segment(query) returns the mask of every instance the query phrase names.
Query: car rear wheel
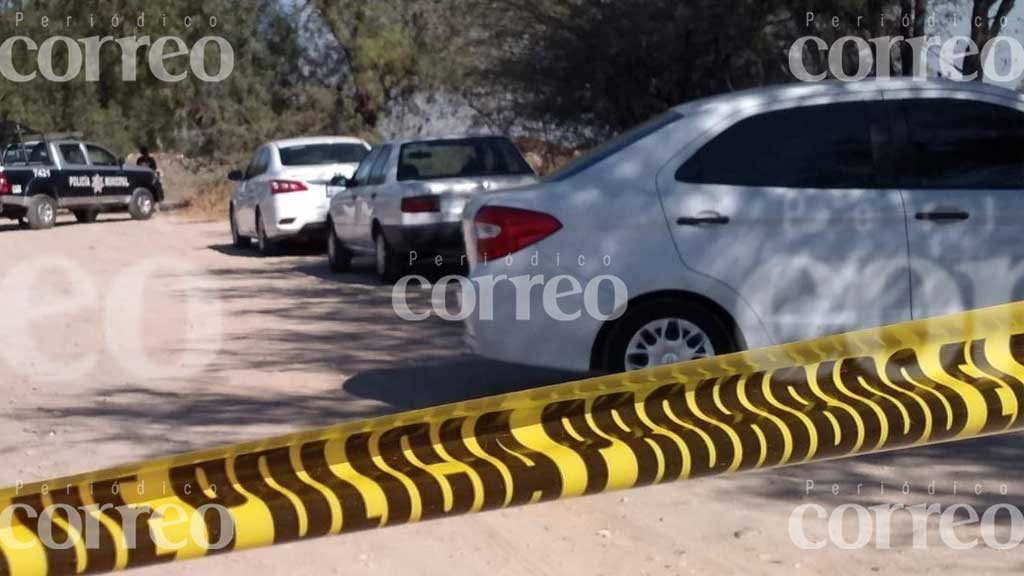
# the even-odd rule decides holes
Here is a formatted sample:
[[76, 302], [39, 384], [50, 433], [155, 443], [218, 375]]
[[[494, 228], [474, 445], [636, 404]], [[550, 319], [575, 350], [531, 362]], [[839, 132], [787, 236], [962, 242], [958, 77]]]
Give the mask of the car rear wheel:
[[237, 248], [245, 248], [251, 245], [251, 241], [249, 237], [243, 236], [239, 233], [235, 212], [233, 206], [229, 208], [229, 222], [233, 246]]
[[40, 194], [32, 197], [29, 202], [28, 210], [26, 215], [30, 229], [36, 230], [52, 228], [56, 224], [57, 208], [57, 203], [50, 195]]
[[256, 217], [257, 241], [257, 245], [259, 253], [264, 256], [273, 256], [276, 252], [276, 243], [268, 237], [266, 231], [262, 216], [258, 211]]
[[73, 214], [75, 217], [77, 222], [82, 223], [92, 223], [96, 222], [99, 213], [98, 210], [92, 209], [87, 209], [85, 210], [74, 210]]
[[140, 188], [135, 190], [129, 203], [128, 208], [129, 213], [134, 220], [149, 220], [152, 216], [155, 210], [155, 202], [153, 194], [148, 189]]
[[403, 263], [399, 255], [397, 255], [388, 242], [383, 232], [379, 231], [374, 237], [375, 245], [375, 254], [376, 270], [381, 281], [388, 284], [396, 282], [404, 273]]
[[644, 303], [630, 309], [616, 324], [609, 335], [602, 359], [603, 368], [609, 372], [616, 373], [650, 368], [731, 353], [739, 350], [737, 335], [719, 315], [699, 303], [667, 299]]
[[329, 220], [327, 223], [327, 231], [326, 236], [328, 261], [331, 271], [339, 273], [346, 272], [350, 269], [352, 257], [350, 253], [337, 236], [333, 223]]

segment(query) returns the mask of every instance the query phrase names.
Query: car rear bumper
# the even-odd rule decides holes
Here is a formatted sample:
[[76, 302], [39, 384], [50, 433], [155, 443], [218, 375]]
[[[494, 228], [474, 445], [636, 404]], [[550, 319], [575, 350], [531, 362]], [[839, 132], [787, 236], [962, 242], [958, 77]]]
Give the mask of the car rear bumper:
[[461, 222], [441, 222], [428, 224], [384, 226], [383, 231], [388, 242], [395, 250], [408, 253], [415, 252], [420, 256], [428, 255], [458, 256], [465, 253]]
[[10, 206], [24, 208], [28, 207], [29, 198], [24, 196], [6, 195], [0, 195], [0, 211], [6, 206]]
[[[588, 372], [591, 367], [591, 352], [602, 322], [585, 313], [573, 320], [559, 320], [545, 307], [543, 287], [530, 288], [527, 295], [521, 293], [515, 282], [516, 272], [496, 269], [486, 279], [476, 271], [470, 276], [476, 289], [475, 307], [464, 323], [464, 342], [474, 353], [487, 358], [510, 363], [582, 373]], [[567, 302], [566, 310], [578, 306]]]
[[329, 201], [322, 186], [317, 189], [300, 193], [284, 194], [278, 195], [268, 199], [262, 207], [264, 223], [269, 238], [277, 239], [314, 235], [325, 230]]

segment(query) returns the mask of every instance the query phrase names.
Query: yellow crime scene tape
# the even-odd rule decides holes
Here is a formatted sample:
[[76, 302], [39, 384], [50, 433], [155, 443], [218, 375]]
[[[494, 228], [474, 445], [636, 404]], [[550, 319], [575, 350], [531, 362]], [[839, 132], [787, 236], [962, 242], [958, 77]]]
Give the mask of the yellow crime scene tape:
[[0, 491], [0, 575], [99, 573], [323, 536], [690, 478], [801, 463], [1019, 430], [1024, 384], [1024, 303], [1020, 303], [621, 375], [603, 377], [382, 417]]

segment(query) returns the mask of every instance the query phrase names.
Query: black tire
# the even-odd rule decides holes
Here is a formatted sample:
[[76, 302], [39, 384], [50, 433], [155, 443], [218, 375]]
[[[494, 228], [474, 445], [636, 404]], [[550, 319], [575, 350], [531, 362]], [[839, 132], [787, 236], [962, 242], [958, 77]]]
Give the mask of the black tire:
[[393, 284], [405, 274], [406, 268], [403, 260], [393, 249], [382, 231], [378, 231], [374, 236], [375, 246], [375, 261], [377, 274], [381, 281], [386, 284]]
[[257, 244], [258, 252], [263, 256], [274, 256], [277, 252], [277, 246], [275, 242], [267, 236], [262, 216], [258, 210], [256, 214]]
[[55, 225], [57, 214], [57, 203], [53, 197], [43, 194], [31, 196], [26, 216], [29, 228], [33, 230], [39, 230], [51, 228]]
[[327, 254], [330, 269], [336, 273], [348, 272], [351, 267], [352, 257], [351, 253], [337, 237], [333, 222], [328, 219], [326, 232]]
[[135, 190], [128, 205], [128, 209], [129, 213], [134, 220], [149, 220], [155, 211], [156, 202], [152, 192], [144, 188], [140, 188]]
[[[603, 350], [596, 352], [600, 356], [592, 363], [595, 369], [611, 373], [626, 372], [627, 350], [632, 340], [644, 327], [662, 320], [679, 319], [693, 325], [705, 334], [713, 350], [708, 356], [718, 356], [739, 351], [739, 337], [728, 321], [715, 311], [699, 303], [680, 299], [659, 299], [633, 306], [627, 310], [626, 314], [617, 320], [609, 333]], [[647, 358], [652, 367], [670, 361], [663, 358]], [[643, 362], [643, 354], [633, 355], [633, 363]], [[668, 339], [676, 340], [671, 333]], [[674, 333], [677, 327], [669, 329]]]
[[251, 246], [251, 238], [243, 236], [239, 233], [234, 207], [232, 205], [229, 209], [229, 222], [233, 246], [237, 248], [246, 248]]
[[99, 211], [94, 209], [85, 209], [81, 210], [73, 210], [72, 212], [75, 217], [77, 222], [87, 224], [96, 222], [98, 217]]

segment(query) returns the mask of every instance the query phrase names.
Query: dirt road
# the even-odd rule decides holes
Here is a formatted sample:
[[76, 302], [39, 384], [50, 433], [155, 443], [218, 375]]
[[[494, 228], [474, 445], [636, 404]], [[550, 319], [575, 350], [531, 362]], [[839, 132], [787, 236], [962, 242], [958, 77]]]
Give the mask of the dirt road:
[[[142, 224], [111, 216], [94, 225], [63, 225], [50, 231], [30, 232], [0, 225], [0, 455], [0, 484], [10, 485], [276, 433], [561, 381], [568, 375], [497, 365], [463, 353], [460, 326], [437, 320], [415, 323], [400, 321], [391, 309], [391, 290], [379, 287], [368, 271], [336, 276], [329, 273], [322, 255], [300, 250], [267, 260], [231, 247], [224, 223], [193, 223], [166, 216]], [[416, 574], [459, 575], [764, 573], [907, 574], [949, 570], [982, 574], [1020, 569], [1019, 552], [994, 550], [982, 544], [957, 552], [939, 540], [933, 517], [924, 551], [913, 548], [909, 517], [899, 516], [892, 528], [891, 549], [877, 549], [877, 537], [864, 550], [844, 551], [831, 542], [819, 551], [804, 551], [795, 545], [789, 533], [790, 514], [802, 503], [820, 504], [830, 513], [843, 504], [967, 503], [981, 511], [998, 503], [1021, 504], [1024, 487], [1018, 435], [866, 458], [643, 489], [235, 554], [148, 570], [148, 574]], [[827, 535], [828, 521], [807, 514], [805, 534], [815, 542]], [[976, 525], [959, 531], [964, 541], [979, 537]], [[850, 512], [841, 525], [849, 530], [857, 516]], [[423, 306], [428, 294], [413, 296]]]

